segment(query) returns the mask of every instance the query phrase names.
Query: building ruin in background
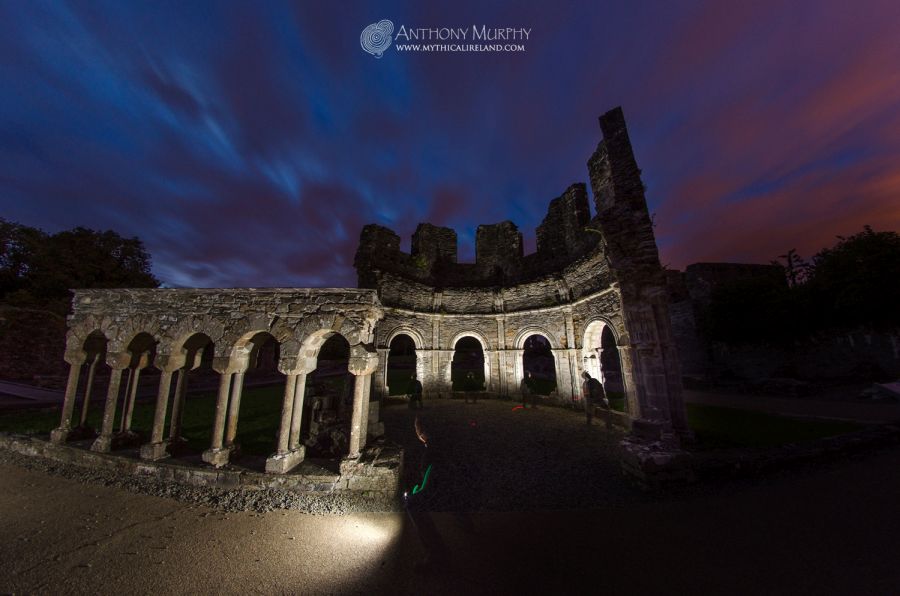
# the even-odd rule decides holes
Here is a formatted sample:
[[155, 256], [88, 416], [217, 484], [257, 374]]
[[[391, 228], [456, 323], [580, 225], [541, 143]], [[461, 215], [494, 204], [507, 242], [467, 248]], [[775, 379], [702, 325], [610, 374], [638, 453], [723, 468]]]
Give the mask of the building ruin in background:
[[658, 439], [689, 433], [682, 399], [679, 360], [672, 334], [666, 277], [660, 262], [638, 169], [620, 108], [600, 117], [603, 139], [587, 163], [596, 216], [591, 219], [587, 186], [575, 183], [550, 204], [547, 215], [537, 230], [537, 252], [524, 256], [521, 232], [509, 221], [477, 228], [475, 264], [458, 263], [454, 230], [421, 223], [414, 234], [410, 254], [400, 252], [400, 238], [388, 228], [370, 224], [363, 229], [355, 261], [360, 289], [76, 290], [67, 338], [66, 361], [70, 366], [61, 423], [51, 438], [64, 443], [78, 426], [74, 413], [77, 394], [88, 395], [98, 365], [111, 368], [102, 426], [91, 449], [107, 452], [130, 433], [130, 417], [140, 372], [152, 368], [160, 372], [153, 430], [139, 452], [148, 461], [167, 457], [179, 440], [183, 402], [191, 372], [200, 366], [203, 354], [211, 354], [211, 367], [218, 375], [217, 399], [204, 461], [218, 467], [229, 463], [238, 426], [244, 375], [255, 366], [265, 343], [277, 343], [277, 370], [285, 377], [281, 423], [272, 433], [272, 453], [266, 463], [266, 471], [284, 474], [305, 459], [300, 437], [305, 418], [307, 376], [316, 369], [320, 348], [331, 335], [341, 334], [351, 346], [348, 370], [354, 378], [346, 460], [357, 460], [369, 439], [384, 432], [378, 423], [381, 401], [389, 389], [388, 369], [391, 343], [405, 335], [415, 348], [415, 370], [427, 396], [452, 394], [455, 351], [463, 340], [481, 350], [484, 373], [478, 377], [484, 391], [497, 396], [518, 396], [525, 367], [526, 342], [538, 335], [549, 345], [556, 388], [551, 397], [560, 403], [581, 404], [581, 372], [587, 371], [623, 392], [626, 415], [643, 436]]

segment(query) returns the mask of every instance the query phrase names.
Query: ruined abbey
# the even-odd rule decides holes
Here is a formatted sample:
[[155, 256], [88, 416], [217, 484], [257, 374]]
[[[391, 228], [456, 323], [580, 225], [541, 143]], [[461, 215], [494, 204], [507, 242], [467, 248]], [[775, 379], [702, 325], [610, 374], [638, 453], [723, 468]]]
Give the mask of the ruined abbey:
[[600, 117], [602, 139], [587, 165], [596, 217], [591, 218], [587, 185], [574, 183], [552, 202], [537, 232], [537, 252], [523, 255], [522, 234], [512, 222], [478, 226], [475, 263], [457, 263], [457, 237], [451, 229], [421, 223], [413, 235], [410, 254], [400, 251], [400, 237], [385, 227], [369, 224], [362, 231], [355, 261], [358, 289], [167, 289], [75, 290], [65, 356], [70, 369], [61, 422], [51, 439], [59, 444], [73, 438], [79, 425], [75, 402], [91, 394], [94, 375], [101, 366], [110, 368], [102, 423], [91, 445], [92, 451], [109, 452], [128, 431], [140, 371], [158, 370], [159, 380], [152, 431], [139, 450], [144, 460], [166, 459], [178, 443], [185, 394], [204, 354], [217, 375], [218, 395], [203, 461], [217, 468], [229, 463], [238, 426], [245, 373], [256, 364], [263, 344], [277, 342], [277, 368], [284, 380], [281, 422], [272, 432], [272, 452], [264, 467], [268, 473], [286, 473], [306, 457], [301, 437], [310, 417], [303, 412], [312, 407], [306, 379], [317, 368], [320, 349], [333, 334], [341, 334], [350, 346], [348, 370], [353, 376], [352, 404], [344, 414], [350, 430], [344, 462], [358, 461], [369, 440], [383, 433], [379, 423], [380, 407], [389, 389], [388, 369], [392, 342], [405, 335], [414, 346], [416, 374], [423, 384], [425, 396], [451, 396], [457, 344], [463, 341], [480, 345], [483, 363], [480, 389], [490, 396], [517, 397], [524, 373], [525, 344], [536, 335], [549, 345], [555, 389], [547, 399], [580, 407], [582, 371], [615, 386], [624, 394], [624, 414], [635, 434], [650, 440], [676, 440], [688, 431], [682, 399], [679, 358], [672, 335], [666, 277], [660, 263], [640, 176], [620, 108]]

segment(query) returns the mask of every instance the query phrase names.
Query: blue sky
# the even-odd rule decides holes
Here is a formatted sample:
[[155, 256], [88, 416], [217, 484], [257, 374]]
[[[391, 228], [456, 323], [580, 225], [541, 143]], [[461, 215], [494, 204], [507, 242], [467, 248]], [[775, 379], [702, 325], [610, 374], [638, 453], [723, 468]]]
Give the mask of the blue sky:
[[[877, 229], [900, 229], [900, 4], [893, 2], [532, 2], [376, 3], [188, 2], [1, 2], [0, 19], [0, 216], [52, 232], [79, 225], [142, 238], [153, 257], [154, 271], [167, 284], [193, 286], [354, 286], [353, 256], [361, 227], [373, 221], [398, 231], [405, 246], [419, 221], [451, 226], [458, 230], [460, 260], [473, 260], [475, 226], [510, 219], [520, 225], [529, 250], [548, 203], [573, 182], [587, 182], [586, 161], [600, 138], [596, 116], [617, 105], [623, 106], [655, 221], [662, 262], [679, 268], [696, 261], [766, 262], [793, 247], [806, 256], [869, 223]], [[383, 18], [408, 27], [530, 27], [525, 53], [401, 53], [390, 47], [378, 61], [359, 47], [362, 28]]]

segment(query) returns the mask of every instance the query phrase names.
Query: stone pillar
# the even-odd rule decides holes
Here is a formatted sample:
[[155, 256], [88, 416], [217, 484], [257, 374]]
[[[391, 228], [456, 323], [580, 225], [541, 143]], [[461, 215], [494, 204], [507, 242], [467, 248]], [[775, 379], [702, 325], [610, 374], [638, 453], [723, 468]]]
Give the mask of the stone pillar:
[[283, 399], [282, 413], [276, 453], [267, 458], [265, 468], [266, 472], [282, 474], [288, 472], [302, 462], [305, 457], [305, 446], [300, 444], [301, 429], [307, 374], [313, 370], [300, 372], [294, 371], [286, 372], [286, 380]]
[[186, 366], [178, 371], [170, 421], [170, 431], [169, 436], [170, 444], [175, 443], [182, 442], [181, 434], [183, 411], [190, 369]]
[[293, 373], [287, 375], [285, 384], [282, 410], [276, 455], [282, 456], [288, 452], [291, 434], [294, 403], [294, 394], [296, 390], [297, 380], [298, 375]]
[[51, 433], [51, 441], [55, 443], [64, 443], [71, 431], [71, 420], [75, 403], [78, 384], [81, 369], [86, 357], [84, 353], [73, 352], [67, 353], [65, 359], [69, 366], [69, 374], [64, 397], [60, 426]]
[[167, 444], [163, 440], [166, 415], [170, 395], [171, 383], [171, 379], [173, 371], [164, 367], [161, 371], [153, 425], [150, 443], [143, 445], [140, 454], [141, 458], [147, 460], [156, 460], [164, 458], [168, 456]]
[[91, 398], [96, 369], [100, 356], [99, 352], [92, 359], [89, 368], [87, 380], [83, 398], [82, 409], [79, 422], [79, 427], [85, 429], [87, 426], [86, 422], [89, 409], [89, 403]]
[[137, 366], [132, 377], [132, 386], [128, 397], [127, 410], [123, 425], [122, 432], [131, 433], [132, 418], [134, 409], [141, 371], [148, 366], [150, 359], [150, 355], [147, 351], [140, 355]]
[[626, 407], [627, 411], [630, 417], [636, 419], [641, 417], [641, 409], [635, 386], [635, 381], [633, 372], [632, 351], [630, 346], [624, 345], [618, 345], [623, 384], [625, 389]]
[[217, 397], [215, 416], [210, 448], [202, 453], [202, 460], [217, 467], [228, 464], [229, 458], [229, 450], [223, 447], [226, 419], [228, 408], [229, 392], [234, 371], [228, 367], [215, 370], [220, 373], [220, 382]]
[[134, 369], [129, 366], [127, 369], [127, 374], [125, 384], [125, 394], [122, 413], [121, 412], [119, 427], [120, 431], [124, 430], [125, 421], [127, 409], [128, 399], [129, 394], [130, 396], [130, 391], [132, 379], [134, 373]]
[[[375, 389], [376, 395], [381, 401], [389, 395], [389, 388], [387, 378], [390, 348], [377, 348], [378, 360], [378, 367], [375, 374]], [[418, 350], [416, 350], [416, 357], [418, 362], [419, 357]], [[424, 383], [423, 379], [419, 377], [420, 381]]]
[[498, 352], [498, 373], [500, 380], [500, 395], [507, 398], [512, 396], [512, 392], [510, 388], [509, 377], [507, 354], [507, 349], [500, 349]]
[[107, 364], [110, 368], [110, 380], [104, 410], [104, 414], [100, 434], [91, 446], [91, 450], [101, 452], [107, 452], [111, 450], [113, 436], [117, 403], [119, 397], [122, 372], [129, 366], [132, 356], [128, 353], [107, 353]]
[[557, 384], [560, 397], [567, 403], [576, 403], [581, 401], [580, 382], [579, 350], [573, 349], [560, 350], [557, 371]]
[[234, 375], [231, 391], [231, 395], [229, 403], [226, 431], [224, 442], [226, 447], [230, 448], [233, 454], [240, 447], [233, 444], [236, 436], [240, 405], [242, 394], [245, 371], [237, 371]]
[[300, 444], [302, 419], [307, 377], [308, 373], [313, 371], [307, 371], [298, 374], [293, 397], [293, 403], [290, 433], [290, 448], [293, 452], [298, 449], [304, 449]]
[[367, 434], [368, 399], [370, 390], [371, 374], [376, 370], [378, 363], [377, 355], [372, 347], [363, 344], [359, 344], [351, 347], [351, 354], [348, 365], [348, 370], [355, 376], [353, 408], [351, 422], [351, 433], [349, 443], [348, 459], [357, 459], [365, 445]]

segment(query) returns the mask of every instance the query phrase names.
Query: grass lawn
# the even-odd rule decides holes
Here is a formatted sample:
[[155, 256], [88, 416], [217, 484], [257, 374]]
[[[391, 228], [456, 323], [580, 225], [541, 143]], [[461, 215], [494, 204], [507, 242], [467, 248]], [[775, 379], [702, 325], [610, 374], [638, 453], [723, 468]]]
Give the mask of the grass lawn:
[[698, 447], [704, 449], [739, 447], [771, 447], [790, 443], [813, 440], [860, 430], [862, 425], [850, 422], [812, 419], [798, 419], [760, 412], [697, 404], [687, 404], [688, 423], [696, 435]]
[[[283, 394], [283, 385], [245, 388], [242, 395], [237, 440], [243, 452], [254, 455], [269, 455], [274, 451], [280, 418]], [[201, 451], [209, 447], [214, 417], [216, 400], [214, 392], [186, 396], [182, 432], [191, 449]], [[23, 433], [48, 433], [59, 425], [60, 411], [56, 409], [25, 410], [0, 415], [0, 431]], [[155, 410], [155, 401], [136, 402], [132, 422], [132, 429], [149, 437]], [[96, 430], [101, 426], [103, 403], [92, 403], [87, 424]], [[121, 413], [121, 403], [116, 418], [116, 429], [119, 424]], [[76, 404], [76, 418], [80, 412], [81, 402]]]
[[[688, 421], [697, 438], [697, 449], [708, 449], [738, 447], [769, 447], [821, 438], [859, 430], [861, 425], [849, 422], [792, 418], [759, 412], [696, 404], [687, 404]], [[245, 388], [242, 398], [237, 440], [245, 453], [256, 455], [268, 455], [274, 451], [283, 395], [283, 385]], [[192, 449], [202, 451], [209, 446], [215, 408], [215, 396], [212, 392], [187, 396], [183, 421], [183, 435]], [[23, 433], [48, 433], [59, 424], [59, 409], [27, 410], [0, 414], [0, 431]], [[137, 402], [134, 411], [132, 429], [149, 436], [156, 402]], [[93, 404], [87, 420], [90, 426], [99, 430], [102, 417], [102, 403]], [[624, 410], [624, 396], [610, 395], [611, 406], [618, 411]], [[398, 378], [391, 386], [401, 386]], [[76, 406], [76, 417], [80, 411], [79, 402]], [[120, 408], [116, 420], [118, 427]]]

